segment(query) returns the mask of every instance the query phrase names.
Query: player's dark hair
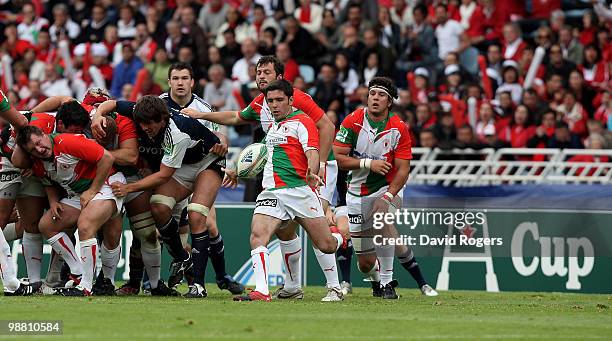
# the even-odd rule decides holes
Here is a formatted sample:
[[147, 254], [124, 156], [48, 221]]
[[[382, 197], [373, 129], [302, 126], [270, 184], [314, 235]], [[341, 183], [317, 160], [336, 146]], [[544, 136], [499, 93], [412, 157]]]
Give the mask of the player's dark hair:
[[284, 75], [284, 65], [276, 56], [272, 55], [268, 55], [266, 56], [262, 56], [258, 61], [256, 65], [256, 69], [260, 66], [269, 64], [273, 64], [276, 75]]
[[368, 83], [368, 88], [370, 88], [374, 86], [381, 87], [385, 89], [393, 99], [396, 99], [398, 96], [397, 88], [391, 79], [387, 77], [375, 77]]
[[146, 95], [139, 99], [136, 103], [133, 110], [134, 120], [137, 123], [144, 123], [157, 122], [168, 121], [170, 116], [166, 103], [163, 100], [156, 96], [150, 95]]
[[279, 90], [283, 92], [287, 97], [292, 97], [293, 95], [293, 87], [290, 82], [284, 79], [279, 79], [281, 80], [276, 80], [270, 83], [263, 91], [263, 92], [266, 97], [268, 93], [272, 91]]
[[67, 102], [62, 103], [58, 109], [55, 117], [57, 122], [61, 121], [65, 127], [74, 126], [85, 128], [89, 124], [90, 120], [89, 114], [85, 108], [76, 100], [72, 100]]
[[34, 135], [43, 136], [43, 131], [38, 127], [29, 125], [19, 130], [16, 137], [16, 142], [22, 149], [26, 150], [25, 147], [30, 140], [31, 136]]
[[188, 70], [191, 78], [194, 79], [194, 72], [192, 67], [189, 63], [181, 62], [176, 62], [178, 63], [174, 63], [169, 67], [168, 72], [168, 80], [169, 78], [170, 80], [172, 71], [177, 70], [177, 71], [184, 70]]

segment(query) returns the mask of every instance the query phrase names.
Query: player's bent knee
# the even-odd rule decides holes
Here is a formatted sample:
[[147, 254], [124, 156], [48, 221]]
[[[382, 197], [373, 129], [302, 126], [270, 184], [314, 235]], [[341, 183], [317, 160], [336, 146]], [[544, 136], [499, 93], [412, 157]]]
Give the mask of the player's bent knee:
[[376, 257], [372, 257], [362, 256], [363, 257], [358, 257], [358, 261], [357, 263], [359, 271], [363, 273], [368, 273], [372, 270], [375, 265], [376, 261]]
[[89, 239], [93, 238], [96, 236], [97, 228], [95, 228], [93, 224], [89, 223], [79, 223], [78, 226], [79, 240], [83, 241]]
[[176, 200], [172, 197], [164, 195], [158, 194], [153, 194], [150, 199], [150, 203], [153, 208], [154, 204], [156, 204], [165, 206], [172, 210], [176, 204]]
[[329, 237], [331, 238], [328, 238], [324, 241], [317, 244], [317, 248], [322, 252], [326, 254], [334, 254], [337, 248], [337, 240], [333, 237]]
[[204, 205], [196, 203], [191, 203], [187, 205], [187, 211], [190, 212], [195, 212], [200, 214], [205, 217], [207, 217], [208, 216], [210, 212], [210, 208]]
[[152, 249], [156, 249], [159, 245], [157, 238], [157, 234], [155, 222], [152, 216], [151, 212], [148, 211], [143, 213], [130, 217], [129, 218], [132, 230], [135, 238], [139, 240], [143, 246]]
[[169, 220], [172, 215], [172, 210], [167, 206], [163, 204], [151, 204], [151, 212], [152, 216], [157, 223], [161, 225], [162, 224], [164, 224]]

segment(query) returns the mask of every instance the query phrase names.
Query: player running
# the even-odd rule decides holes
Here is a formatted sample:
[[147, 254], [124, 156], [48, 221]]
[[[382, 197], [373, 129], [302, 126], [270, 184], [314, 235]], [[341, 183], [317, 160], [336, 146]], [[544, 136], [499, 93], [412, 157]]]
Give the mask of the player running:
[[[294, 88], [293, 99], [293, 107], [302, 111], [314, 121], [320, 137], [320, 160], [328, 160], [320, 162], [320, 166], [318, 176], [326, 181], [320, 189], [324, 210], [328, 209], [329, 204], [332, 200], [337, 176], [337, 164], [331, 152], [331, 146], [334, 134], [334, 126], [324, 112], [313, 100], [308, 94]], [[280, 241], [280, 246], [287, 271], [284, 286], [278, 289], [273, 296], [280, 299], [301, 299], [304, 295], [301, 285], [301, 276], [300, 265], [302, 252], [300, 239], [295, 232], [298, 225], [294, 222], [290, 222], [290, 228], [278, 230], [276, 235]], [[217, 112], [199, 112], [189, 109], [183, 109], [182, 113], [195, 118], [203, 119], [225, 125], [237, 125], [261, 122], [262, 129], [267, 133], [274, 122], [274, 118], [262, 92], [248, 106], [241, 111]], [[341, 301], [343, 297], [339, 282], [335, 258], [314, 248], [314, 252], [318, 262], [326, 278], [328, 291], [322, 301]], [[276, 80], [282, 79], [284, 72], [284, 65], [275, 56], [264, 56], [259, 59], [256, 66], [256, 83], [261, 92], [271, 83]]]
[[[113, 191], [117, 196], [124, 197], [129, 193], [152, 189], [154, 193], [151, 198], [151, 212], [164, 242], [173, 258], [181, 278], [185, 271], [193, 271], [194, 283], [189, 286], [189, 291], [184, 296], [188, 298], [202, 298], [207, 296], [204, 286], [205, 267], [207, 260], [208, 239], [206, 233], [206, 220], [221, 184], [225, 157], [214, 153], [219, 148], [220, 142], [219, 138], [195, 119], [169, 112], [163, 100], [153, 96], [144, 96], [133, 106], [133, 119], [154, 143], [164, 151], [159, 171], [147, 176], [136, 182], [128, 184], [112, 183]], [[171, 213], [175, 204], [191, 196], [191, 201], [187, 206], [192, 243], [192, 254], [190, 255], [183, 249], [178, 231], [178, 223]]]
[[[390, 79], [383, 77], [375, 77], [370, 82], [367, 108], [358, 109], [345, 118], [337, 135], [333, 148], [340, 168], [349, 170], [348, 187], [346, 198], [349, 220], [349, 226], [354, 248], [358, 258], [358, 267], [361, 272], [372, 279], [373, 295], [387, 299], [398, 299], [395, 289], [397, 282], [393, 278], [394, 246], [375, 246], [373, 242], [374, 231], [371, 224], [371, 217], [374, 212], [385, 212], [400, 207], [403, 196], [403, 189], [408, 179], [410, 169], [411, 145], [408, 129], [405, 123], [390, 110], [394, 98], [397, 98], [397, 89]], [[429, 296], [438, 295], [425, 281], [411, 249], [405, 246], [398, 246], [396, 251], [401, 264], [414, 277], [423, 293]], [[393, 225], [388, 225], [380, 232], [387, 237], [397, 236], [397, 231]]]
[[307, 231], [317, 249], [327, 254], [333, 254], [343, 244], [344, 240], [335, 227], [329, 228], [321, 203], [315, 191], [322, 181], [316, 174], [319, 169], [319, 149], [318, 133], [313, 120], [302, 112], [293, 110], [293, 88], [287, 80], [278, 80], [273, 82], [264, 89], [264, 95], [275, 120], [268, 130], [266, 141], [268, 153], [263, 182], [264, 191], [257, 197], [252, 224], [251, 239], [251, 254], [256, 282], [256, 289], [247, 295], [235, 297], [236, 301], [251, 301], [255, 300], [270, 301], [267, 273], [269, 266], [269, 252], [266, 246], [276, 231], [285, 227], [290, 220], [295, 220]]

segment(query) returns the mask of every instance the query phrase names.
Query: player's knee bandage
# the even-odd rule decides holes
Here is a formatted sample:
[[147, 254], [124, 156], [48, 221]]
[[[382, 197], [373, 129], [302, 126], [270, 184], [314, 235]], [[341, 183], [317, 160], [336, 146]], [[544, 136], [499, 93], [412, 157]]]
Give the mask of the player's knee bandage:
[[206, 217], [207, 217], [210, 211], [210, 208], [200, 204], [195, 203], [191, 203], [187, 205], [187, 211], [190, 212], [196, 212], [201, 214]]
[[141, 242], [142, 247], [149, 249], [157, 249], [159, 245], [157, 238], [156, 226], [153, 218], [150, 211], [129, 217], [129, 219], [134, 236], [137, 239]]
[[353, 247], [357, 255], [363, 255], [367, 254], [374, 253], [375, 251], [373, 240], [374, 239], [370, 236], [359, 236], [351, 235], [351, 238], [353, 243]]
[[150, 201], [151, 204], [160, 204], [168, 206], [171, 209], [173, 209], [176, 203], [176, 200], [172, 197], [167, 196], [158, 194], [155, 194], [151, 196]]

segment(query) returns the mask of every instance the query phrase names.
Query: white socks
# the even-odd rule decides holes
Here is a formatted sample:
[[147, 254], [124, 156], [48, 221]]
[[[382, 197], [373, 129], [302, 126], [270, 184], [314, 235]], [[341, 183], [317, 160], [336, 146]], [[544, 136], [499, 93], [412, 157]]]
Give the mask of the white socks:
[[[115, 249], [111, 250], [107, 249], [107, 247], [102, 242], [101, 251], [101, 256], [102, 270], [105, 278], [110, 279], [114, 286], [115, 283], [115, 275], [117, 268], [118, 263], [120, 259], [121, 253], [121, 243]], [[94, 276], [95, 274], [95, 267], [94, 269]]]
[[91, 292], [93, 284], [93, 280], [95, 275], [96, 266], [97, 250], [98, 247], [96, 238], [91, 238], [80, 242], [80, 249], [81, 257], [83, 261], [83, 275], [80, 283], [82, 287]]
[[363, 273], [365, 278], [375, 282], [379, 282], [381, 280], [380, 275], [380, 266], [379, 261], [377, 258], [376, 261], [373, 267], [367, 272], [363, 272], [361, 268], [358, 267], [361, 273], [362, 272]]
[[314, 253], [321, 268], [326, 278], [327, 286], [329, 288], [339, 288], [338, 269], [337, 270], [336, 259], [335, 254], [326, 254], [319, 250], [313, 247]]
[[156, 289], [160, 278], [161, 258], [161, 248], [158, 244], [157, 248], [151, 248], [144, 245], [141, 241], [141, 248], [142, 260], [146, 270], [146, 272], [149, 277], [149, 281], [152, 289]]
[[18, 289], [20, 285], [20, 283], [16, 276], [16, 273], [12, 258], [11, 250], [5, 238], [4, 234], [0, 233], [0, 277], [4, 286], [5, 290], [14, 291]]
[[265, 295], [269, 295], [268, 279], [269, 261], [269, 251], [265, 246], [261, 246], [251, 251], [252, 265], [254, 270], [254, 274], [256, 282], [256, 288], [255, 290]]
[[41, 282], [41, 271], [43, 252], [43, 239], [41, 234], [37, 233], [29, 233], [24, 231], [22, 241], [22, 249], [27, 269], [28, 277], [30, 283]]
[[382, 245], [380, 246], [376, 246], [376, 252], [377, 256], [380, 266], [380, 278], [381, 286], [384, 286], [389, 283], [393, 280], [394, 251], [395, 246], [391, 245]]
[[280, 241], [280, 247], [286, 270], [284, 288], [289, 290], [301, 288], [301, 241], [299, 237], [296, 237], [295, 239], [287, 241]]
[[77, 256], [74, 246], [66, 233], [61, 232], [48, 239], [49, 245], [50, 243], [54, 251], [61, 255], [65, 262], [69, 265], [71, 273], [75, 275], [81, 275], [83, 272], [83, 268], [81, 260]]

